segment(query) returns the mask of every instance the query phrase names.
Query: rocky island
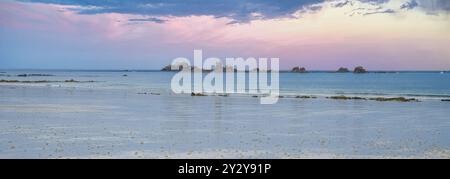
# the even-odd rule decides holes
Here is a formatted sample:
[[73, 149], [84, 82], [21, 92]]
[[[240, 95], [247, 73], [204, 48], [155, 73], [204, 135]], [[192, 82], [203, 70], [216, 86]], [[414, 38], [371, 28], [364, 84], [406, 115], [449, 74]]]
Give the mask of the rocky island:
[[347, 68], [341, 67], [335, 72], [340, 73], [346, 73], [350, 72]]
[[360, 74], [363, 73], [367, 73], [366, 69], [365, 69], [361, 66], [359, 66], [354, 69], [354, 73]]
[[307, 72], [305, 67], [297, 67], [299, 66], [295, 67], [291, 70], [291, 72], [298, 73], [306, 73]]
[[[192, 72], [205, 72], [207, 73], [212, 72], [219, 69], [220, 71], [220, 67], [213, 69], [202, 69], [198, 67], [194, 66], [183, 65], [179, 65], [179, 69], [178, 70], [174, 69], [171, 68], [171, 64], [166, 66], [159, 71], [167, 71], [165, 72], [173, 71], [178, 72], [176, 71], [181, 71], [183, 70], [183, 66], [186, 66], [191, 69]], [[261, 70], [258, 68], [257, 68], [250, 70], [239, 70], [235, 67], [231, 66], [226, 66], [222, 68], [223, 73], [224, 72], [262, 72], [271, 72], [271, 70]]]

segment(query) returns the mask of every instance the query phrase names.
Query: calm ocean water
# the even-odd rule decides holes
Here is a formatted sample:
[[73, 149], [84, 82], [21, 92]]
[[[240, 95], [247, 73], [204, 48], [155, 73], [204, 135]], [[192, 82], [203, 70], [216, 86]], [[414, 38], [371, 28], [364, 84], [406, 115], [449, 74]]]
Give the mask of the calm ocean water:
[[[450, 98], [450, 73], [376, 73], [362, 74], [310, 73], [306, 74], [280, 73], [280, 83], [281, 93], [285, 95], [298, 94], [318, 95], [318, 99], [281, 98], [277, 104], [269, 105], [261, 105], [258, 98], [231, 95], [227, 97], [215, 96], [196, 97], [172, 94], [169, 85], [173, 72], [79, 71], [0, 71], [0, 79], [28, 81], [39, 80], [61, 81], [73, 79], [80, 81], [97, 81], [93, 83], [76, 83], [0, 84], [0, 158], [216, 158], [405, 158], [450, 158], [450, 103], [440, 100]], [[421, 99], [421, 102], [385, 102], [357, 100], [331, 100], [323, 97], [342, 94], [353, 96], [412, 96]], [[16, 77], [20, 74], [50, 74], [55, 76]]]
[[[342, 73], [315, 72], [306, 74], [288, 73], [280, 73], [280, 94], [286, 94], [299, 95], [303, 94], [308, 95], [346, 95], [369, 96], [405, 96], [429, 98], [450, 98], [450, 73], [432, 72], [409, 72], [387, 73], [372, 73], [364, 74]], [[43, 70], [31, 71], [22, 70], [18, 71], [3, 71], [7, 73], [0, 77], [0, 79], [15, 80], [39, 80], [62, 81], [72, 79], [80, 81], [96, 81], [96, 83], [75, 83], [71, 84], [63, 83], [33, 84], [36, 86], [73, 87], [94, 88], [153, 91], [170, 93], [170, 82], [175, 72], [141, 71], [142, 72], [124, 71], [78, 71], [74, 70], [70, 71], [55, 70], [47, 71]], [[20, 74], [48, 74], [53, 76], [16, 77]], [[4, 76], [8, 74], [12, 76]]]

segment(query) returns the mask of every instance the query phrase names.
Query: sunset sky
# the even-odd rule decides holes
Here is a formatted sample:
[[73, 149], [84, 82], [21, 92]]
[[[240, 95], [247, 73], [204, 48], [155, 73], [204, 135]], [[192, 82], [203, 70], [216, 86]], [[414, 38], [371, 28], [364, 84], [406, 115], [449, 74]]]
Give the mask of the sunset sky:
[[176, 57], [187, 57], [192, 59], [194, 49], [202, 49], [205, 57], [279, 57], [281, 69], [289, 69], [296, 65], [315, 70], [335, 70], [341, 66], [352, 68], [360, 64], [370, 70], [450, 70], [450, 0], [294, 0], [265, 1], [261, 0], [87, 0], [0, 0], [0, 69], [12, 68], [41, 69], [159, 69], [168, 64]]

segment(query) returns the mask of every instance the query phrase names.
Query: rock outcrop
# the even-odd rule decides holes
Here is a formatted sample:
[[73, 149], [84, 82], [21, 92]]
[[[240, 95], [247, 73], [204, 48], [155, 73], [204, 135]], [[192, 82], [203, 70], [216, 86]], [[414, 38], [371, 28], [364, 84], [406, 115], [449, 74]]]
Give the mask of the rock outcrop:
[[312, 99], [310, 98], [315, 99], [318, 97], [314, 96], [297, 96], [294, 98], [305, 99]]
[[19, 77], [44, 77], [49, 76], [53, 76], [55, 75], [47, 74], [20, 74], [16, 76]]
[[11, 80], [6, 80], [2, 79], [1, 78], [0, 83], [92, 83], [96, 81], [78, 81], [73, 79], [62, 81], [55, 81], [43, 80], [27, 81]]
[[196, 93], [192, 92], [191, 95], [192, 96], [207, 96], [204, 94], [200, 93]]
[[420, 102], [419, 100], [414, 98], [396, 97], [392, 98], [380, 97], [371, 98], [357, 97], [351, 97], [340, 95], [342, 96], [336, 96], [326, 97], [327, 99], [342, 100], [370, 100], [382, 102]]
[[[165, 66], [165, 67], [160, 70], [162, 71], [180, 71], [178, 70], [172, 70], [171, 65], [169, 65]], [[179, 68], [182, 69], [182, 67]]]
[[358, 74], [363, 73], [367, 73], [367, 71], [361, 66], [359, 66], [354, 69], [354, 73], [360, 73]]
[[340, 73], [344, 73], [351, 72], [346, 68], [342, 67], [340, 68], [335, 72]]
[[370, 100], [372, 100], [384, 102], [393, 102], [391, 101], [400, 102], [418, 102], [420, 101], [414, 98], [406, 98], [402, 97], [390, 98], [379, 97], [377, 98], [370, 98]]
[[176, 69], [172, 69], [172, 66], [170, 65], [168, 65], [161, 69], [160, 71], [178, 71], [182, 71], [184, 66], [187, 66], [188, 70], [190, 68], [192, 72], [210, 72], [214, 70], [207, 69], [203, 69], [195, 66], [191, 66], [183, 65], [180, 64], [178, 70]]
[[291, 71], [291, 72], [298, 73], [306, 73], [306, 71], [307, 73], [306, 68], [302, 67], [294, 67]]
[[173, 66], [177, 67], [178, 65], [178, 70], [177, 68], [173, 68], [172, 70], [172, 65], [170, 64], [161, 69], [161, 71], [180, 71], [184, 69], [184, 67], [187, 67], [188, 69], [190, 68], [192, 70], [195, 68], [190, 66], [187, 64], [183, 63], [179, 63]]
[[332, 97], [327, 97], [328, 99], [343, 100], [367, 100], [366, 98], [360, 97], [355, 97], [339, 96], [330, 96]]

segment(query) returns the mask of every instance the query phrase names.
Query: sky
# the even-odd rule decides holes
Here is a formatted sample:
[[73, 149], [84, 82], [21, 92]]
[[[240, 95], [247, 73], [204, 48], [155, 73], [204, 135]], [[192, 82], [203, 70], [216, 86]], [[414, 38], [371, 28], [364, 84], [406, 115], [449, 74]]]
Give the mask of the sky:
[[361, 65], [370, 70], [450, 70], [450, 0], [444, 0], [0, 0], [0, 69], [159, 69], [168, 64], [177, 57], [185, 57], [192, 60], [194, 49], [202, 49], [204, 58], [215, 57], [224, 59], [228, 57], [258, 57], [280, 58], [280, 69], [290, 69], [295, 66], [302, 66], [312, 70], [335, 70], [341, 67], [351, 68]]

